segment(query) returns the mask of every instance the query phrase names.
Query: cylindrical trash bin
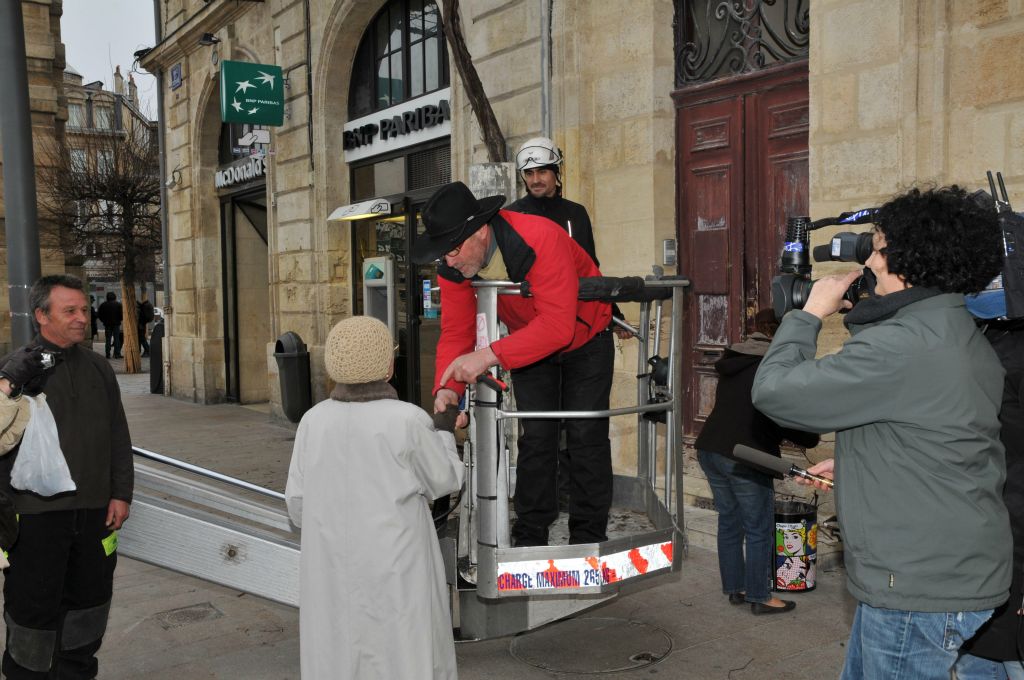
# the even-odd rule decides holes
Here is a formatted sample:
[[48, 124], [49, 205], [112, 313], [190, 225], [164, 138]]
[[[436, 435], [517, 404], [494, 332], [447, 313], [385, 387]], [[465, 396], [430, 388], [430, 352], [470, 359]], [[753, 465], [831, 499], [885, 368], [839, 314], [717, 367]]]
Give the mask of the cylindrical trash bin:
[[282, 411], [291, 422], [299, 422], [304, 414], [311, 406], [311, 388], [309, 354], [304, 343], [296, 333], [289, 331], [280, 336], [276, 342], [274, 355], [278, 365], [281, 394]]
[[164, 318], [161, 316], [156, 318], [156, 322], [154, 323], [149, 341], [150, 343], [150, 392], [153, 394], [164, 394], [164, 383], [162, 353], [162, 349], [165, 327]]
[[809, 503], [798, 501], [775, 501], [775, 553], [774, 590], [781, 592], [798, 592], [814, 590], [816, 581], [817, 508]]

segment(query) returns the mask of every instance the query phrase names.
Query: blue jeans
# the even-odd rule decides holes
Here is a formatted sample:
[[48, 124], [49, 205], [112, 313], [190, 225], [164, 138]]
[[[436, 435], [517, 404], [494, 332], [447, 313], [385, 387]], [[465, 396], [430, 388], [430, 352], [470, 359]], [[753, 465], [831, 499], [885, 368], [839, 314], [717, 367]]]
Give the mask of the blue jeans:
[[[698, 460], [710, 485], [719, 516], [717, 537], [719, 566], [723, 592], [729, 594], [745, 592], [747, 602], [766, 602], [770, 600], [769, 585], [772, 579], [772, 545], [774, 534], [774, 491], [771, 477], [717, 453], [698, 450]], [[746, 549], [744, 558], [744, 541]]]
[[857, 607], [850, 635], [845, 664], [840, 680], [949, 680], [960, 646], [974, 635], [978, 628], [991, 617], [993, 610], [950, 612], [921, 612], [876, 608], [861, 602]]
[[961, 655], [956, 664], [957, 680], [1024, 680], [1024, 661], [1008, 661], [1004, 662], [992, 661], [966, 653]]

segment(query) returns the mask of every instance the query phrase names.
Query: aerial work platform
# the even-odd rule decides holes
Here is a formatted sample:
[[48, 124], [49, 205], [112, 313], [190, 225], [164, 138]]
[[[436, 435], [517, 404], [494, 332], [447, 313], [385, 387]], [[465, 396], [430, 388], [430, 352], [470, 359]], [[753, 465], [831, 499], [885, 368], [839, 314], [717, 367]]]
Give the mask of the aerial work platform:
[[[594, 412], [517, 412], [508, 395], [481, 383], [471, 386], [467, 400], [471, 414], [469, 437], [463, 448], [467, 483], [440, 540], [453, 600], [453, 620], [463, 639], [486, 639], [526, 631], [590, 608], [616, 596], [624, 584], [679, 570], [686, 545], [682, 513], [682, 368], [681, 357], [683, 296], [688, 280], [679, 277], [581, 279], [580, 298], [641, 303], [638, 328], [627, 327], [636, 338], [637, 368], [636, 404]], [[131, 519], [120, 532], [119, 551], [124, 555], [297, 607], [300, 533], [289, 522], [282, 494], [137, 448], [136, 493]], [[511, 500], [515, 481], [514, 449], [519, 419], [605, 418], [621, 418], [636, 430], [636, 472], [615, 475], [608, 541], [597, 544], [561, 544], [559, 523], [551, 528], [552, 546], [512, 547], [510, 539]], [[511, 282], [477, 282], [478, 335], [498, 339], [497, 296], [530, 294]], [[373, 587], [369, 580], [358, 587]]]

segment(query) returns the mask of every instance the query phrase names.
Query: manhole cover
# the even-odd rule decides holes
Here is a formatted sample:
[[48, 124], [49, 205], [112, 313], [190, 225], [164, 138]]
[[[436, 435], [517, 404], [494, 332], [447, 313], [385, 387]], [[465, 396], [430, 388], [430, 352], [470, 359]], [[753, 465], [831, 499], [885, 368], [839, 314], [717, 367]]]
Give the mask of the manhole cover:
[[203, 603], [157, 613], [152, 617], [166, 630], [203, 621], [221, 618], [224, 614], [210, 603]]
[[539, 630], [523, 634], [513, 639], [510, 646], [510, 654], [518, 660], [544, 670], [563, 673], [611, 673], [633, 670], [654, 664], [666, 657], [672, 651], [672, 639], [663, 629], [647, 624], [612, 618], [592, 618], [587, 617], [567, 620], [547, 626]]

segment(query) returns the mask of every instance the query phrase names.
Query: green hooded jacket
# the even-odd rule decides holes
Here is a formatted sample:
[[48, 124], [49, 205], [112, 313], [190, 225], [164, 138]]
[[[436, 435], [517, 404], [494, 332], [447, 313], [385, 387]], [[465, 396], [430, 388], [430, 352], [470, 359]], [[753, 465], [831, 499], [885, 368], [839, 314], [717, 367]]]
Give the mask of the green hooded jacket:
[[1011, 537], [1007, 511], [1000, 495], [1005, 477], [1004, 449], [1000, 442], [998, 414], [1002, 396], [1004, 372], [998, 358], [966, 310], [962, 294], [938, 294], [906, 304], [882, 320], [852, 328], [853, 335], [838, 353], [815, 359], [820, 319], [799, 309], [786, 315], [756, 376], [752, 393], [755, 406], [781, 425], [819, 433], [836, 432], [835, 462], [836, 504], [843, 538], [849, 590], [855, 598], [873, 607], [922, 612], [973, 611], [996, 607], [1007, 599], [1011, 575]]

